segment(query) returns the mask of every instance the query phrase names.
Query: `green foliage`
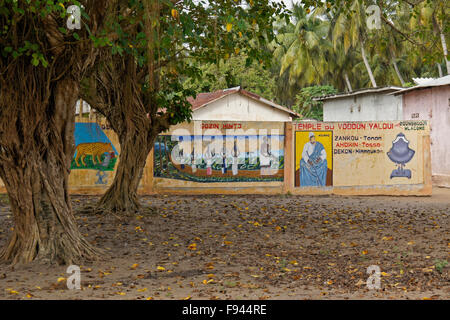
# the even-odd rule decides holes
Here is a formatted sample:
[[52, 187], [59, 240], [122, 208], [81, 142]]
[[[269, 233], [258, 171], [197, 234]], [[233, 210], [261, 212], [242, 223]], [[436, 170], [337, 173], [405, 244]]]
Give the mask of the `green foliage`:
[[[191, 119], [191, 106], [187, 101], [188, 96], [193, 96], [202, 89], [214, 86], [212, 78], [214, 66], [227, 65], [230, 57], [239, 53], [246, 57], [231, 66], [225, 67], [223, 77], [226, 84], [242, 82], [243, 78], [232, 69], [237, 66], [243, 71], [245, 65], [252, 66], [271, 63], [271, 52], [261, 49], [274, 38], [272, 24], [276, 16], [285, 14], [283, 5], [265, 1], [224, 0], [211, 2], [187, 0], [174, 2], [170, 1], [145, 0], [143, 1], [131, 1], [119, 11], [120, 15], [110, 17], [111, 21], [104, 30], [103, 36], [92, 38], [96, 46], [110, 48], [114, 63], [120, 64], [123, 59], [132, 56], [137, 65], [137, 74], [141, 76], [135, 78], [135, 85], [141, 89], [141, 99], [148, 108], [146, 112], [152, 120], [163, 119], [171, 125]], [[272, 95], [273, 87], [266, 79], [270, 79], [270, 75], [258, 67], [251, 78], [242, 85], [251, 89], [255, 87], [257, 92]], [[211, 79], [209, 83], [203, 79]], [[187, 80], [191, 85], [186, 85]]]
[[212, 92], [218, 90], [239, 86], [244, 89], [257, 94], [267, 99], [274, 99], [276, 86], [275, 80], [270, 71], [264, 68], [263, 64], [255, 62], [248, 66], [246, 64], [246, 56], [239, 54], [235, 55], [219, 64], [204, 64], [199, 66], [202, 73], [202, 78], [198, 79], [188, 78], [184, 84], [185, 87], [193, 89], [196, 93], [207, 92]]
[[323, 102], [313, 100], [313, 98], [337, 93], [337, 91], [334, 87], [330, 86], [315, 86], [311, 87], [308, 87], [301, 89], [299, 94], [297, 94], [296, 99], [296, 103], [293, 108], [293, 109], [305, 118], [315, 119], [321, 121], [323, 120]]
[[83, 164], [80, 158], [78, 161], [78, 165], [75, 160], [75, 156], [72, 160], [70, 169], [72, 170], [83, 169], [87, 169], [105, 171], [114, 171], [115, 165], [117, 161], [117, 157], [115, 157], [111, 159], [106, 167], [103, 164], [105, 157], [105, 155], [101, 155], [99, 163], [97, 158], [95, 164], [93, 161], [92, 155], [86, 155], [83, 160], [84, 161], [86, 165], [83, 165]]
[[[444, 57], [443, 40], [449, 45], [450, 26], [448, 16], [450, 9], [444, 0], [430, 1], [381, 1], [381, 28], [370, 30], [366, 22], [368, 15], [365, 10], [374, 1], [358, 0], [347, 1], [339, 0], [331, 1], [305, 0], [299, 5], [294, 5], [292, 14], [289, 20], [279, 19], [276, 25], [278, 43], [272, 44], [275, 66], [274, 75], [277, 79], [277, 99], [288, 105], [292, 104], [293, 96], [302, 87], [314, 85], [332, 85], [340, 91], [350, 91], [370, 86], [376, 82], [376, 86], [399, 85], [410, 82], [415, 77], [438, 77], [441, 68], [445, 76], [449, 71]], [[375, 82], [370, 80], [369, 73], [373, 73]], [[367, 65], [363, 60], [363, 55], [367, 60]]]
[[435, 262], [435, 266], [436, 270], [440, 273], [442, 273], [443, 269], [449, 264], [447, 260], [436, 260]]
[[[173, 115], [169, 120], [172, 125], [190, 118], [190, 107], [185, 98], [196, 93], [240, 85], [244, 88], [285, 105], [293, 105], [297, 91], [304, 86], [329, 84], [341, 91], [349, 90], [346, 77], [354, 90], [371, 84], [362, 60], [360, 39], [364, 40], [364, 49], [378, 85], [400, 85], [400, 80], [393, 66], [394, 61], [405, 83], [411, 82], [412, 77], [438, 77], [437, 63], [446, 71], [440, 34], [448, 41], [450, 26], [448, 17], [449, 9], [444, 0], [415, 2], [383, 0], [382, 13], [382, 29], [369, 31], [365, 26], [365, 8], [374, 1], [356, 0], [351, 1], [337, 0], [305, 0], [288, 15], [283, 6], [269, 1], [223, 0], [210, 2], [189, 0], [185, 1], [130, 0], [117, 2], [106, 18], [105, 26], [93, 34], [89, 28], [89, 13], [97, 6], [91, 1], [47, 0], [1, 0], [0, 5], [0, 54], [5, 68], [12, 60], [20, 58], [33, 66], [46, 68], [55, 61], [46, 41], [44, 18], [51, 15], [57, 20], [59, 36], [63, 37], [66, 44], [74, 47], [90, 41], [98, 48], [107, 49], [120, 60], [133, 55], [140, 72], [146, 73], [138, 82], [144, 93], [146, 105], [158, 105], [152, 116], [162, 109]], [[85, 6], [82, 10], [82, 30], [68, 30], [66, 26], [68, 5]], [[146, 5], [157, 3], [159, 7], [158, 19], [147, 19]], [[36, 27], [25, 36], [20, 34], [24, 21]], [[148, 69], [149, 63], [154, 65], [154, 71]], [[158, 86], [149, 85], [153, 79]], [[391, 26], [385, 21], [393, 21]]]
[[327, 20], [314, 16], [308, 14], [308, 9], [300, 5], [294, 5], [292, 17], [292, 21], [280, 28], [280, 32], [277, 37], [280, 44], [275, 50], [274, 55], [280, 62], [280, 76], [287, 72], [290, 84], [299, 83], [303, 86], [314, 84], [319, 84], [327, 64], [325, 54], [329, 45], [329, 41], [327, 37], [329, 30], [329, 23]]
[[[66, 11], [66, 6], [73, 5], [81, 6], [80, 1], [56, 0], [28, 0], [24, 1], [10, 0], [4, 0], [0, 2], [0, 54], [3, 59], [10, 57], [14, 59], [25, 56], [30, 58], [29, 62], [36, 67], [40, 65], [44, 67], [48, 66], [52, 58], [46, 54], [48, 50], [42, 37], [43, 25], [44, 18], [51, 15], [57, 19], [61, 26], [59, 30], [62, 36], [67, 37], [68, 41], [75, 39], [80, 41], [80, 36], [75, 32], [70, 32], [62, 26], [65, 26], [68, 15]], [[22, 23], [31, 23], [35, 26], [32, 34], [23, 35], [17, 32], [19, 28], [23, 27]], [[83, 14], [86, 14], [82, 8]]]
[[[189, 0], [185, 1], [135, 0], [113, 2], [104, 26], [93, 35], [87, 23], [90, 18], [86, 11], [95, 13], [96, 3], [91, 1], [47, 0], [29, 0], [25, 1], [3, 0], [0, 6], [0, 55], [5, 59], [3, 65], [8, 65], [9, 58], [16, 59], [22, 56], [29, 57], [29, 64], [46, 67], [53, 62], [54, 57], [50, 51], [45, 34], [48, 29], [48, 23], [44, 23], [49, 16], [55, 19], [58, 28], [51, 33], [56, 37], [62, 37], [68, 45], [85, 43], [91, 41], [96, 49], [108, 49], [112, 55], [117, 55], [119, 60], [132, 55], [139, 69], [138, 73], [145, 74], [136, 81], [144, 94], [143, 100], [154, 109], [148, 110], [152, 118], [163, 108], [170, 116], [168, 120], [172, 125], [190, 118], [190, 106], [186, 98], [195, 94], [194, 90], [184, 87], [183, 82], [188, 78], [199, 82], [202, 78], [202, 69], [191, 63], [193, 60], [205, 65], [218, 64], [238, 52], [244, 55], [247, 66], [254, 64], [270, 64], [271, 52], [260, 49], [274, 39], [272, 24], [276, 16], [285, 16], [283, 5], [266, 1], [224, 0], [210, 2]], [[69, 5], [77, 5], [81, 7], [82, 21], [82, 30], [66, 30], [66, 23], [68, 16], [66, 10]], [[34, 30], [25, 37], [16, 31], [24, 21], [35, 26]], [[267, 93], [274, 89], [270, 85], [265, 92], [260, 88], [259, 93]], [[256, 71], [252, 79], [257, 81], [261, 74]], [[230, 74], [229, 82], [241, 81]], [[261, 83], [256, 86], [262, 88], [265, 84]]]

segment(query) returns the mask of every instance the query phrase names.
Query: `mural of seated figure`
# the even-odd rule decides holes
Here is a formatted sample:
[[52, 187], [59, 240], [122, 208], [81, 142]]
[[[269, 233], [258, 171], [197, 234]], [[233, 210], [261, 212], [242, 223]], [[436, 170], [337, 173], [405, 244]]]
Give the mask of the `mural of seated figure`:
[[302, 158], [300, 162], [300, 186], [325, 186], [327, 177], [327, 157], [326, 152], [324, 147], [321, 142], [316, 141], [314, 133], [310, 131], [309, 136], [309, 142], [305, 143], [302, 154]]

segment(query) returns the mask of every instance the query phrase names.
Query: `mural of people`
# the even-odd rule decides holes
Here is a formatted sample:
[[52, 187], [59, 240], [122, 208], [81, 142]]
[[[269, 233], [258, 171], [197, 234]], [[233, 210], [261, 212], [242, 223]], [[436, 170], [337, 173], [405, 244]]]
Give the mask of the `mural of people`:
[[206, 163], [206, 175], [212, 175], [212, 169], [213, 159], [215, 155], [214, 150], [211, 150], [211, 148], [214, 148], [214, 138], [213, 136], [213, 141], [208, 145], [206, 151], [204, 155], [204, 159]]
[[262, 139], [262, 143], [261, 143], [259, 156], [260, 164], [261, 175], [270, 175], [271, 162], [272, 158], [271, 147], [269, 142], [267, 136], [263, 136]]
[[327, 157], [325, 149], [323, 145], [315, 139], [315, 135], [312, 131], [309, 134], [309, 142], [305, 143], [303, 148], [302, 157], [300, 163], [300, 186], [326, 186], [327, 168]]
[[[185, 162], [184, 155], [184, 151], [182, 147], [180, 147], [178, 151], [178, 156], [180, 160], [181, 168], [182, 169], [184, 170], [185, 168]], [[183, 141], [183, 137], [181, 135], [179, 138], [179, 141], [180, 143], [176, 145], [178, 146], [181, 146]]]
[[[168, 150], [165, 152], [160, 148], [161, 144], [155, 145], [154, 152], [154, 177], [165, 178], [199, 182], [203, 183], [210, 182], [246, 182], [269, 181], [283, 181], [284, 175], [283, 167], [284, 161], [284, 137], [277, 135], [271, 138], [265, 138], [254, 135], [233, 135], [229, 137], [225, 136], [225, 140], [230, 139], [224, 143], [223, 135], [211, 136], [190, 136], [189, 138], [177, 136], [161, 135], [167, 143], [163, 147]], [[261, 170], [260, 155], [260, 149], [262, 149], [262, 165], [266, 167]], [[194, 148], [192, 141], [200, 140]], [[245, 139], [253, 140], [245, 144]], [[269, 143], [276, 139], [279, 143]], [[163, 163], [167, 163], [166, 170]]]
[[197, 166], [196, 159], [195, 148], [193, 145], [191, 156], [191, 168], [193, 173], [196, 173], [197, 171]]
[[94, 183], [97, 184], [101, 184], [106, 185], [108, 183], [107, 179], [108, 177], [106, 173], [106, 172], [99, 170], [96, 174], [96, 175], [98, 178], [98, 180]]
[[233, 176], [239, 175], [238, 174], [238, 158], [240, 154], [239, 150], [237, 146], [237, 138], [235, 135], [234, 139], [234, 143], [232, 153], [232, 170]]
[[226, 174], [227, 172], [227, 154], [225, 146], [222, 149], [221, 155], [222, 157], [222, 174]]
[[185, 169], [185, 165], [186, 161], [183, 146], [183, 140], [184, 140], [182, 136], [181, 135], [178, 139], [178, 142], [172, 150], [171, 153], [172, 158], [177, 161], [180, 165], [180, 167], [183, 171]]

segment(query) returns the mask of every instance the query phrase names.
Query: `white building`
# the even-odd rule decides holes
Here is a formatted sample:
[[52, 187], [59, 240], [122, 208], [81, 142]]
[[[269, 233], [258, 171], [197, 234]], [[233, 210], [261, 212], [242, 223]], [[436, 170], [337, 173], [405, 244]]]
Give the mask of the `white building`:
[[[192, 120], [200, 120], [205, 121], [209, 120], [216, 121], [259, 121], [282, 122], [291, 122], [293, 118], [300, 117], [296, 112], [243, 89], [239, 87], [236, 87], [208, 93], [201, 93], [197, 95], [195, 99], [191, 97], [187, 99], [192, 104]], [[86, 101], [82, 101], [82, 114], [93, 114], [93, 110]], [[80, 115], [81, 99], [76, 104], [76, 115]]]
[[403, 120], [402, 103], [402, 97], [388, 94], [401, 90], [403, 88], [390, 86], [391, 87], [371, 88], [354, 91], [349, 93], [337, 94], [315, 98], [316, 101], [323, 101], [323, 121], [384, 121]]
[[282, 122], [291, 122], [293, 118], [300, 117], [297, 113], [291, 110], [243, 89], [239, 87], [222, 90], [209, 93], [201, 93], [197, 95], [195, 99], [191, 98], [188, 99], [192, 106], [193, 113], [192, 120], [200, 120], [205, 121], [209, 120], [216, 121], [259, 121]]

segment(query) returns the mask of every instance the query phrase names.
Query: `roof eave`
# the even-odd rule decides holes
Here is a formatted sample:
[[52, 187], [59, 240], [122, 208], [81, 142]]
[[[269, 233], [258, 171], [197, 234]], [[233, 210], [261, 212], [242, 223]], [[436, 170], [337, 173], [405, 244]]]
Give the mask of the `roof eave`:
[[292, 115], [290, 116], [299, 117], [301, 116], [299, 114], [292, 110], [282, 106], [275, 103], [274, 102], [242, 89], [238, 92], [244, 95], [257, 101], [259, 101], [276, 109]]
[[262, 103], [280, 111], [287, 113], [291, 116], [295, 118], [302, 117], [294, 111], [282, 106], [277, 104], [258, 95], [245, 90], [239, 87], [234, 87], [236, 88], [225, 89], [226, 94], [222, 95], [216, 99], [206, 102], [201, 105], [197, 106], [193, 111], [203, 108], [210, 104], [230, 95], [237, 93], [239, 93], [243, 95], [256, 101], [262, 102]]
[[[387, 91], [398, 91], [402, 90], [402, 87], [390, 86], [389, 87], [373, 88], [369, 88], [351, 92], [327, 96], [317, 97], [313, 98], [314, 101], [321, 101], [337, 99], [351, 97], [366, 94], [375, 93], [379, 93]], [[392, 94], [391, 92], [390, 93], [386, 93], [386, 95]]]
[[446, 84], [437, 85], [431, 86], [433, 85], [424, 86], [420, 85], [408, 88], [405, 89], [394, 93], [391, 93], [391, 95], [399, 95], [411, 92], [412, 91], [419, 90], [428, 89], [436, 87], [450, 86], [450, 83]]

